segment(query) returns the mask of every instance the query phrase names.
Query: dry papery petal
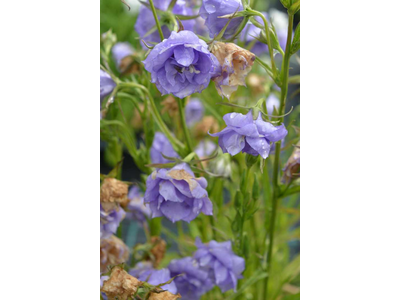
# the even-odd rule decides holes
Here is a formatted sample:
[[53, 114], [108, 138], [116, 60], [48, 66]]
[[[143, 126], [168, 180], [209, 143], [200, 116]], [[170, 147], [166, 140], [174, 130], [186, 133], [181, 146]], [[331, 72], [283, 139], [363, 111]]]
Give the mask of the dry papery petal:
[[129, 199], [127, 198], [128, 190], [128, 185], [121, 181], [114, 178], [106, 178], [103, 182], [100, 192], [100, 200], [102, 204], [103, 210], [108, 211], [114, 209], [117, 203], [124, 207], [129, 203]]
[[197, 188], [198, 182], [194, 180], [193, 181], [194, 177], [183, 169], [179, 169], [181, 170], [172, 170], [167, 173], [168, 175], [174, 179], [179, 180], [183, 180], [187, 182], [189, 186], [189, 188], [192, 192], [196, 186]]
[[100, 243], [100, 264], [101, 262], [100, 268], [101, 272], [106, 272], [108, 266], [112, 266], [126, 262], [129, 258], [129, 248], [125, 245], [123, 241], [115, 236], [111, 236], [110, 238], [101, 240]]
[[284, 182], [288, 183], [292, 180], [301, 176], [299, 175], [300, 169], [300, 142], [299, 142], [293, 151], [286, 164], [283, 170], [283, 176], [282, 178]]
[[135, 294], [138, 288], [142, 283], [141, 281], [130, 275], [124, 270], [120, 267], [117, 266], [112, 269], [109, 279], [104, 282], [101, 291], [105, 293], [108, 299], [114, 299], [118, 297], [117, 299], [122, 300], [126, 300], [131, 297]]
[[[211, 46], [211, 51], [216, 57], [222, 68], [220, 76], [213, 78], [213, 80], [216, 84], [217, 88], [219, 94], [229, 98], [234, 91], [236, 91], [239, 85], [245, 86], [245, 78], [250, 71], [255, 60], [256, 56], [249, 51], [240, 47], [235, 44], [231, 43], [214, 42]], [[229, 85], [221, 85], [222, 81], [229, 75]]]
[[219, 126], [217, 121], [214, 117], [210, 116], [206, 116], [196, 125], [195, 129], [195, 133], [196, 137], [207, 136], [209, 131], [210, 132], [213, 133], [219, 131]]
[[166, 250], [166, 243], [164, 240], [157, 236], [153, 236], [152, 238], [151, 236], [151, 243], [155, 245], [154, 246], [150, 251], [154, 257], [155, 259], [154, 263], [153, 264], [156, 269], [164, 257]]
[[160, 293], [156, 293], [154, 292], [150, 294], [149, 300], [171, 300], [180, 299], [181, 297], [182, 296], [178, 293], [177, 295], [171, 293], [167, 291], [164, 291]]
[[[170, 95], [168, 97], [164, 99], [161, 103], [163, 107], [161, 112], [163, 113], [167, 112], [170, 116], [176, 116], [178, 112], [178, 104], [174, 97]], [[182, 101], [184, 100], [180, 100], [178, 101]]]

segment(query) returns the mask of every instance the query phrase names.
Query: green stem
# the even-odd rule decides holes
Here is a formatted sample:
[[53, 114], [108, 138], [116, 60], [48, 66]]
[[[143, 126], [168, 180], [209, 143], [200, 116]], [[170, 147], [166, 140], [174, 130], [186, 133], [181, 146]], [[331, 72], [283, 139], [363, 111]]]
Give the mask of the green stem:
[[153, 15], [154, 19], [156, 23], [157, 29], [159, 33], [159, 35], [161, 39], [162, 42], [164, 40], [164, 36], [158, 19], [155, 7], [153, 1], [154, 0], [149, 0], [149, 2]]
[[188, 153], [189, 153], [193, 152], [193, 148], [191, 139], [190, 135], [189, 130], [186, 123], [184, 110], [183, 103], [184, 100], [176, 98], [177, 103], [178, 101], [179, 112], [181, 123], [183, 130], [186, 142], [186, 143], [188, 149]]
[[161, 115], [159, 113], [156, 105], [152, 96], [147, 88], [142, 85], [131, 82], [121, 82], [118, 86], [125, 87], [136, 88], [140, 89], [145, 92], [149, 99], [153, 114], [159, 127], [164, 134], [165, 134], [172, 144], [177, 151], [178, 153], [185, 148], [183, 144], [178, 140], [175, 138], [166, 125], [162, 119]]
[[[264, 291], [264, 299], [268, 299], [268, 282], [271, 275], [270, 273], [271, 269], [271, 263], [273, 255], [273, 247], [276, 218], [278, 206], [279, 194], [280, 194], [278, 182], [279, 169], [281, 142], [276, 142], [275, 157], [273, 173], [273, 185], [272, 210], [270, 222], [269, 235], [269, 242], [267, 256], [266, 266], [267, 276], [265, 280]], [[293, 24], [294, 16], [289, 14], [288, 36], [287, 38], [285, 55], [282, 64], [282, 84], [281, 89], [280, 110], [279, 115], [283, 115], [285, 109], [287, 94], [288, 87], [289, 67], [290, 53], [292, 33], [293, 29]], [[282, 123], [285, 117], [282, 117], [278, 120]]]
[[[274, 58], [273, 53], [273, 49], [271, 41], [269, 29], [268, 24], [268, 22], [265, 17], [261, 12], [250, 9], [249, 10], [249, 11], [257, 15], [263, 19], [265, 30], [267, 41], [271, 62], [271, 66], [274, 77], [276, 77], [276, 70]], [[291, 34], [290, 35], [291, 37]]]

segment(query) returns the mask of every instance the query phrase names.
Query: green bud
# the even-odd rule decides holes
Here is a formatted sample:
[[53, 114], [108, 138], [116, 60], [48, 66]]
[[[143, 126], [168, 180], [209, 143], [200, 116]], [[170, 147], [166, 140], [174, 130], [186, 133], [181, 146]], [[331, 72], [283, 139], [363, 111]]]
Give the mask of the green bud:
[[300, 0], [292, 0], [292, 5], [288, 9], [288, 13], [291, 15], [293, 15], [297, 13], [300, 9]]
[[249, 170], [256, 162], [257, 164], [258, 158], [258, 156], [254, 156], [249, 154], [246, 154], [246, 165], [248, 168]]
[[280, 0], [280, 1], [284, 7], [288, 9], [290, 6], [292, 1], [290, 0]]
[[254, 201], [257, 201], [258, 200], [260, 195], [260, 191], [259, 184], [257, 178], [255, 178], [253, 185], [252, 197]]
[[234, 202], [236, 210], [238, 211], [238, 214], [241, 214], [243, 202], [243, 195], [239, 190], [236, 194]]
[[109, 30], [101, 35], [101, 44], [103, 45], [105, 54], [108, 56], [113, 46], [117, 41], [117, 37], [116, 36], [112, 31], [112, 29]]

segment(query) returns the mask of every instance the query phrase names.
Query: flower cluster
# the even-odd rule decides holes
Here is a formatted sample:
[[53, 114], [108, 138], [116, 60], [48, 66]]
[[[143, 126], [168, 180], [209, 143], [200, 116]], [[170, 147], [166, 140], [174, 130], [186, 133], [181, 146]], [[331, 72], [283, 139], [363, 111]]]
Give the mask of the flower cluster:
[[191, 31], [184, 30], [177, 33], [172, 32], [170, 37], [155, 46], [148, 56], [143, 62], [146, 70], [151, 73], [151, 81], [156, 84], [159, 91], [164, 95], [170, 93], [179, 98], [183, 98], [197, 92], [200, 92], [208, 86], [211, 78], [217, 74], [219, 65], [214, 55], [210, 53], [206, 43], [200, 39]]
[[275, 126], [270, 123], [263, 120], [260, 112], [256, 120], [254, 120], [252, 114], [252, 109], [245, 115], [238, 113], [228, 113], [223, 118], [227, 126], [221, 132], [209, 135], [219, 137], [218, 142], [223, 152], [231, 154], [233, 156], [241, 152], [247, 153], [254, 156], [260, 155], [264, 159], [268, 158], [271, 148], [271, 143], [282, 140], [287, 134], [287, 130], [283, 124], [279, 126]]
[[206, 190], [207, 182], [204, 177], [196, 178], [190, 168], [186, 163], [181, 163], [169, 170], [165, 169], [160, 169], [155, 171], [147, 178], [146, 185], [146, 190], [144, 198], [145, 203], [149, 203], [153, 218], [163, 216], [174, 222], [181, 220], [189, 222], [198, 216], [202, 212], [207, 215], [212, 215], [213, 207]]

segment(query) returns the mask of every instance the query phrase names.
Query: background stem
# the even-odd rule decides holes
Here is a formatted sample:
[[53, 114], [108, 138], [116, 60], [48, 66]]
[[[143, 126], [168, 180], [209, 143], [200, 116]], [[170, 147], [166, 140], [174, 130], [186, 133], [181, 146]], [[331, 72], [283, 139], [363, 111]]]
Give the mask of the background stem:
[[153, 15], [157, 28], [157, 29], [159, 33], [159, 37], [160, 36], [162, 42], [164, 40], [164, 36], [158, 19], [155, 7], [153, 1], [154, 0], [149, 0], [149, 2]]

